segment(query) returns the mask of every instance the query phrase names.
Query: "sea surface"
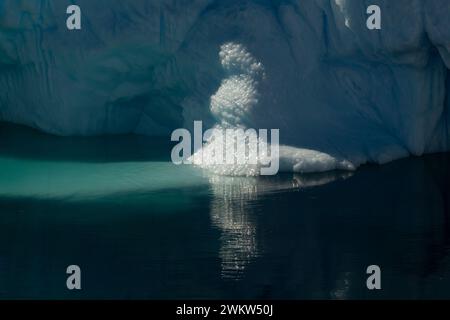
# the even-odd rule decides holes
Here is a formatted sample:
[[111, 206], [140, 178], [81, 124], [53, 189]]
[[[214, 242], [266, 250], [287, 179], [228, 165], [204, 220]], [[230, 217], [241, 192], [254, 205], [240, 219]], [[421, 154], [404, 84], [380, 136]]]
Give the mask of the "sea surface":
[[[384, 165], [366, 165], [354, 172], [333, 172], [322, 174], [283, 174], [273, 177], [247, 178], [218, 177], [189, 166], [175, 166], [170, 161], [171, 144], [166, 137], [153, 138], [133, 135], [84, 138], [55, 137], [28, 128], [2, 123], [0, 127], [0, 299], [253, 299], [411, 299], [450, 298], [450, 154], [438, 154], [400, 160]], [[69, 291], [66, 286], [68, 265], [78, 265], [81, 269], [82, 290]], [[381, 270], [381, 290], [368, 290], [366, 285], [368, 265], [378, 265]]]

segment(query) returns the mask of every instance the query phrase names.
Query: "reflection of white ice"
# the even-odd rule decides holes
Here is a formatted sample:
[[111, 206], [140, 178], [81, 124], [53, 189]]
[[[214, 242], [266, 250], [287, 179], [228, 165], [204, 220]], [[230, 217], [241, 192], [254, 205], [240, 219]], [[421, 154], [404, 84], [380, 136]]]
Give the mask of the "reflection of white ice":
[[265, 177], [236, 177], [214, 176], [210, 177], [213, 199], [210, 212], [212, 224], [221, 231], [221, 247], [219, 253], [221, 261], [221, 275], [223, 279], [240, 280], [244, 276], [246, 267], [255, 259], [263, 254], [263, 250], [258, 243], [257, 234], [257, 221], [254, 213], [255, 203], [261, 196], [276, 192], [317, 186], [329, 183], [341, 178], [345, 179], [351, 176], [352, 172], [330, 172], [326, 173], [303, 175], [298, 174], [281, 176]]
[[212, 185], [212, 190], [214, 197], [211, 208], [211, 219], [214, 226], [221, 230], [221, 246], [219, 254], [221, 260], [222, 272], [222, 277], [230, 279], [240, 279], [247, 265], [255, 258], [259, 255], [256, 236], [256, 226], [254, 218], [251, 214], [251, 201], [257, 200], [257, 185], [254, 178], [236, 178], [214, 177], [211, 179]]
[[340, 300], [344, 300], [348, 298], [348, 293], [350, 288], [351, 282], [351, 273], [349, 272], [344, 272], [339, 278], [336, 283], [336, 289], [331, 292], [331, 298], [334, 299]]

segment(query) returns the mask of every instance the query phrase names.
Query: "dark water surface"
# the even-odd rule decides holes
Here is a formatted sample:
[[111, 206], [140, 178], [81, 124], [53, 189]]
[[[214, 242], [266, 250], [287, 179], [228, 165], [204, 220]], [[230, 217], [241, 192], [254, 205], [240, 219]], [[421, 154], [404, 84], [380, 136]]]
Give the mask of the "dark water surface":
[[[390, 298], [450, 298], [450, 156], [441, 154], [401, 160], [382, 166], [364, 166], [354, 173], [335, 172], [317, 175], [284, 174], [276, 177], [257, 178], [236, 178], [214, 177], [189, 167], [176, 167], [169, 162], [170, 148], [165, 139], [131, 136], [90, 138], [61, 138], [10, 125], [0, 124], [0, 298], [261, 298], [266, 299], [331, 298], [336, 299], [359, 298], [367, 299]], [[74, 263], [82, 268], [82, 291], [66, 290], [66, 267]], [[366, 290], [366, 267], [372, 264], [380, 265], [382, 273], [382, 291]]]

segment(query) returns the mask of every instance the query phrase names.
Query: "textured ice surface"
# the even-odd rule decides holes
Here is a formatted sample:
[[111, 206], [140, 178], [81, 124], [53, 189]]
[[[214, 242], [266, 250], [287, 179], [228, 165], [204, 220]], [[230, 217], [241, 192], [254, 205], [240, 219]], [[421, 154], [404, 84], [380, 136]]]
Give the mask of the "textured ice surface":
[[[323, 172], [337, 169], [346, 170], [354, 170], [354, 165], [346, 160], [340, 160], [322, 152], [287, 146], [279, 146], [278, 137], [275, 142], [272, 135], [270, 141], [268, 135], [262, 136], [255, 134], [252, 142], [251, 133], [247, 135], [248, 123], [253, 112], [258, 112], [259, 84], [263, 76], [263, 66], [241, 45], [233, 43], [228, 43], [222, 46], [219, 54], [222, 65], [226, 72], [227, 76], [222, 82], [217, 92], [211, 98], [211, 112], [215, 117], [218, 124], [214, 126], [216, 130], [204, 145], [191, 159], [193, 163], [220, 175], [237, 176], [254, 176], [262, 174], [261, 168], [269, 164], [273, 167], [275, 161], [279, 165], [272, 171], [272, 175], [278, 171], [287, 172]], [[235, 159], [232, 164], [224, 164], [224, 161], [217, 161], [216, 152], [222, 153], [224, 158], [234, 155]], [[227, 137], [225, 129], [232, 129], [232, 135]], [[241, 145], [237, 146], [240, 140]]]
[[[355, 166], [368, 161], [383, 163], [400, 157], [450, 149], [449, 75], [450, 61], [450, 0], [304, 0], [290, 1], [238, 0], [126, 0], [36, 0], [32, 1], [4, 0], [0, 2], [0, 119], [29, 125], [54, 134], [75, 135], [134, 132], [152, 135], [168, 134], [175, 128], [192, 126], [194, 120], [201, 120], [212, 126], [224, 120], [234, 126], [239, 114], [239, 126], [260, 128], [280, 128], [280, 143], [302, 150], [317, 150], [313, 156], [296, 151], [298, 161], [289, 160], [294, 167], [323, 154], [331, 160], [327, 165], [346, 159]], [[74, 3], [80, 5], [83, 14], [82, 31], [67, 31], [65, 22], [67, 5]], [[382, 30], [372, 31], [366, 28], [366, 8], [372, 4], [380, 5], [382, 12]], [[221, 50], [241, 61], [237, 66], [232, 58], [225, 69], [221, 63]], [[224, 51], [223, 46], [231, 43], [237, 45]], [[228, 101], [223, 98], [234, 93], [234, 98]]]

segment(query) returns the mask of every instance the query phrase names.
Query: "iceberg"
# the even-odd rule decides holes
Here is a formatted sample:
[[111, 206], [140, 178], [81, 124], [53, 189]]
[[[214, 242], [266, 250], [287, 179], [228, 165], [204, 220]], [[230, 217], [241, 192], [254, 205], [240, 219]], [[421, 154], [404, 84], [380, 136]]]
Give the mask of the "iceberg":
[[[280, 130], [280, 164], [288, 171], [310, 172], [337, 169], [353, 169], [366, 162], [383, 163], [407, 156], [450, 150], [450, 77], [450, 2], [446, 0], [327, 0], [151, 0], [97, 0], [93, 1], [45, 0], [26, 1], [4, 0], [0, 2], [0, 120], [23, 124], [52, 134], [89, 136], [108, 134], [134, 133], [152, 136], [169, 135], [175, 128], [190, 128], [197, 119], [211, 126], [226, 125], [259, 128], [276, 128]], [[82, 30], [66, 29], [66, 8], [75, 3], [82, 9]], [[381, 8], [382, 30], [369, 30], [366, 26], [368, 5], [377, 5]]]

